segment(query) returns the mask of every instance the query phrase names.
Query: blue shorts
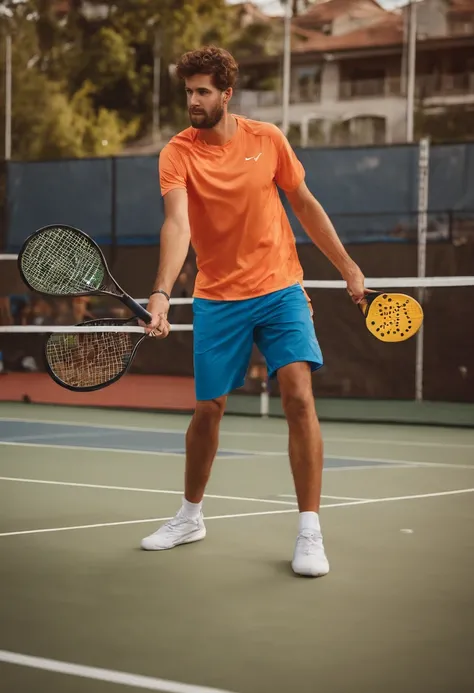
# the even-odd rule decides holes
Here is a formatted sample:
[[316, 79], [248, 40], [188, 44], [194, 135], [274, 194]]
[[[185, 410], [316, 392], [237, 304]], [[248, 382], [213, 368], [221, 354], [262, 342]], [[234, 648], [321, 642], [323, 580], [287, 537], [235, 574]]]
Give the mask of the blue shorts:
[[288, 288], [255, 298], [233, 301], [220, 301], [197, 298], [193, 300], [194, 371], [196, 395], [197, 400], [210, 400], [227, 394], [244, 385], [254, 342], [265, 359], [269, 378], [273, 378], [281, 367], [294, 362], [308, 362], [313, 372], [323, 365], [322, 354], [316, 335], [308, 300], [301, 286], [297, 284]]

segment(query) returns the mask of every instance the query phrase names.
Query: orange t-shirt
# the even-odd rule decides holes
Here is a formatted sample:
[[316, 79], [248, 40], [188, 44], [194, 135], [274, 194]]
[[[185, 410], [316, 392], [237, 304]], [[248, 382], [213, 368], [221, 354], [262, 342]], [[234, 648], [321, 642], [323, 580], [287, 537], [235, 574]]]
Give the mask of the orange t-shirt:
[[303, 272], [298, 256], [293, 232], [279, 196], [277, 185], [284, 191], [294, 191], [304, 179], [305, 172], [283, 133], [274, 125], [237, 117], [237, 128], [233, 137], [224, 146], [208, 145], [198, 137], [198, 130], [191, 127], [174, 136], [161, 152], [159, 159], [160, 187], [163, 196], [172, 189], [183, 188], [187, 190], [191, 240], [196, 256], [198, 272], [193, 296], [217, 300], [239, 300], [263, 295], [303, 281]]

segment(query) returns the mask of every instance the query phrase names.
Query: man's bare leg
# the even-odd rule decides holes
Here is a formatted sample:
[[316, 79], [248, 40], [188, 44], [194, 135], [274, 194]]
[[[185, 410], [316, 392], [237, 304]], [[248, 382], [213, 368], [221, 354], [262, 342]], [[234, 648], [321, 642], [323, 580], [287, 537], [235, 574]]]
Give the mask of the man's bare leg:
[[278, 374], [282, 403], [289, 429], [289, 453], [291, 466], [299, 508], [300, 512], [308, 511], [319, 512], [322, 483], [323, 457], [323, 444], [319, 422], [316, 412], [312, 390], [311, 373], [309, 365], [303, 362], [289, 364], [281, 369]]
[[219, 430], [226, 403], [226, 396], [214, 400], [197, 402], [196, 408], [186, 435], [185, 499], [190, 503], [197, 504], [202, 501], [207, 483], [209, 479], [213, 462], [217, 453], [219, 441]]
[[206, 529], [204, 523], [202, 509], [202, 502], [206, 486], [209, 479], [212, 467], [218, 449], [220, 424], [225, 408], [226, 396], [213, 400], [197, 402], [196, 408], [186, 435], [185, 492], [181, 507], [176, 516], [167, 522], [151, 535], [142, 539], [141, 547], [147, 550], [158, 550], [172, 548], [181, 544], [194, 542], [203, 539], [206, 535]]
[[310, 365], [304, 362], [296, 362], [279, 369], [278, 375], [282, 402], [289, 429], [289, 454], [291, 467], [299, 509], [299, 531], [292, 563], [294, 572], [302, 575], [313, 576], [325, 575], [329, 570], [329, 565], [324, 551], [319, 516], [322, 481], [323, 459], [323, 444], [319, 422], [316, 412], [312, 387]]

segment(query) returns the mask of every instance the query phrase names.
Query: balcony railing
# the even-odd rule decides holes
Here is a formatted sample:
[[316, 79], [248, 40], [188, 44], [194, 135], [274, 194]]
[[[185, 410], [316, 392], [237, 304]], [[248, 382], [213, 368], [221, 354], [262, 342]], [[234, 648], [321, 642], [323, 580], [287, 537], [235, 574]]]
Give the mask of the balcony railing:
[[269, 107], [281, 104], [282, 100], [281, 93], [277, 90], [273, 91], [267, 90], [237, 90], [232, 97], [231, 105], [234, 110], [244, 111], [249, 109]]
[[388, 77], [384, 78], [359, 80], [344, 80], [340, 82], [339, 94], [340, 100], [363, 98], [377, 98], [400, 94], [400, 77]]
[[[415, 90], [417, 98], [444, 97], [454, 95], [461, 95], [474, 94], [474, 71], [456, 74], [422, 75], [417, 76]], [[351, 80], [344, 80], [339, 83], [339, 100], [345, 100], [383, 98], [402, 95], [401, 81], [400, 77], [387, 77], [383, 79]], [[232, 101], [232, 108], [236, 111], [245, 112], [252, 109], [279, 106], [282, 102], [282, 96], [280, 91], [264, 91], [242, 90], [235, 92]], [[321, 102], [321, 85], [317, 82], [304, 85], [294, 85], [290, 96], [291, 104]]]
[[291, 103], [308, 103], [319, 102], [321, 97], [321, 84], [318, 82], [313, 82], [303, 85], [297, 85], [294, 87], [290, 96]]
[[[474, 72], [465, 72], [467, 73], [448, 74], [419, 75], [416, 79], [415, 93], [418, 98], [426, 98], [438, 96], [474, 94]], [[381, 98], [401, 95], [401, 77], [388, 77], [384, 79], [350, 80], [340, 81], [339, 96], [341, 100], [365, 98]]]
[[447, 74], [438, 74], [421, 76], [417, 79], [416, 90], [417, 97], [426, 98], [440, 96], [444, 96], [469, 94], [474, 94], [474, 72], [465, 72], [467, 73]]

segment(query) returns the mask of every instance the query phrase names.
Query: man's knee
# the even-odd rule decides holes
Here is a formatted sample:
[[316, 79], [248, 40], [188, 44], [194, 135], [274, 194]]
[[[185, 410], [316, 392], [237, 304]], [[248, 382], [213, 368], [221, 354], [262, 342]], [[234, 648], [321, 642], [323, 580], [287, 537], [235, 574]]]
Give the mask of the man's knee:
[[298, 363], [285, 368], [279, 375], [279, 379], [282, 404], [285, 413], [288, 418], [301, 417], [314, 413], [315, 409], [310, 370], [308, 364]]
[[299, 418], [314, 414], [315, 410], [313, 394], [305, 388], [295, 388], [294, 390], [282, 393], [282, 405], [287, 418]]
[[226, 396], [214, 399], [197, 401], [194, 416], [195, 422], [205, 427], [219, 424], [224, 414], [226, 403]]

